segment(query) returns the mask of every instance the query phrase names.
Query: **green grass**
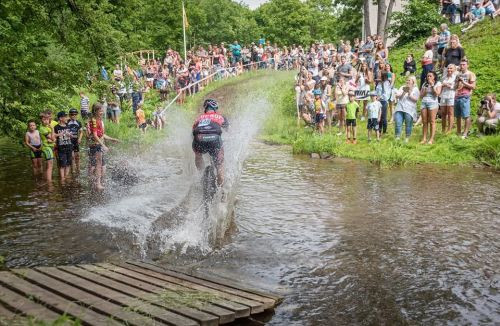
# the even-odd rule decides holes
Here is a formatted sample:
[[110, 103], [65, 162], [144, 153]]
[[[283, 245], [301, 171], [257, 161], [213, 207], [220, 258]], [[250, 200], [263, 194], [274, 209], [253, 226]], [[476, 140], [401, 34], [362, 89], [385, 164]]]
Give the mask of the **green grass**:
[[346, 144], [345, 134], [341, 136], [336, 136], [338, 129], [334, 128], [327, 130], [325, 134], [321, 135], [309, 128], [305, 128], [303, 122], [297, 122], [295, 97], [292, 80], [293, 73], [279, 73], [276, 77], [276, 82], [270, 92], [269, 96], [272, 100], [273, 110], [265, 126], [261, 139], [267, 142], [292, 145], [293, 153], [302, 154], [326, 152], [338, 157], [366, 160], [381, 166], [393, 166], [419, 164], [425, 163], [438, 164], [469, 165], [481, 163], [500, 169], [500, 135], [479, 138], [472, 136], [465, 140], [455, 135], [442, 135], [440, 122], [437, 126], [436, 141], [434, 145], [420, 145], [419, 143], [422, 132], [421, 127], [415, 127], [409, 143], [397, 142], [394, 137], [394, 125], [389, 125], [388, 132], [379, 143], [375, 141], [368, 143], [367, 138], [366, 122], [361, 122], [358, 118], [358, 145]]

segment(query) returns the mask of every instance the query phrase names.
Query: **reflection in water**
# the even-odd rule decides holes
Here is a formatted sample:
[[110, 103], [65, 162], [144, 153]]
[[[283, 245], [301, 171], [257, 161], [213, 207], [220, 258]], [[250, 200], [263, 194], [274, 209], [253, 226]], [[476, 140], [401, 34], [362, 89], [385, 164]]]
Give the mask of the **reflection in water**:
[[445, 167], [425, 167], [382, 170], [361, 162], [315, 160], [293, 157], [283, 149], [255, 143], [254, 152], [246, 162], [239, 192], [236, 219], [239, 232], [225, 248], [193, 266], [207, 272], [224, 274], [231, 278], [253, 280], [262, 287], [285, 293], [286, 300], [270, 324], [324, 325], [329, 324], [439, 324], [451, 321], [455, 324], [493, 324], [500, 321], [499, 268], [499, 235], [498, 175], [487, 171]]

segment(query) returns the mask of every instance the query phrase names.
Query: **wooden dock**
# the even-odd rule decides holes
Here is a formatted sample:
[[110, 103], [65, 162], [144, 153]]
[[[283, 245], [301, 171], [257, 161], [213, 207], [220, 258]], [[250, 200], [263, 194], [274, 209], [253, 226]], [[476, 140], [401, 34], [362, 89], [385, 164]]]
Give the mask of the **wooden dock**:
[[16, 269], [0, 272], [0, 325], [29, 325], [46, 324], [69, 325], [73, 324], [84, 325], [216, 325], [232, 323], [243, 318], [248, 318], [273, 309], [282, 301], [280, 297], [243, 288], [230, 282], [191, 274], [143, 262], [124, 262], [87, 265], [48, 267], [39, 267], [31, 269]]

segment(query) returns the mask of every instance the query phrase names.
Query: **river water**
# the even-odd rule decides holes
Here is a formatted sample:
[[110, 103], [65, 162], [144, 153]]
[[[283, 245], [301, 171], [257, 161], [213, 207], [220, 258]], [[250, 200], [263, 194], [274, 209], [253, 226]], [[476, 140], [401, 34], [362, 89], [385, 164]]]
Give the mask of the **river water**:
[[[228, 141], [226, 157], [230, 178], [229, 203], [222, 211], [214, 211], [230, 230], [215, 246], [205, 239], [198, 209], [194, 203], [198, 197], [192, 186], [198, 179], [189, 149], [188, 134], [177, 138], [166, 137], [146, 153], [127, 154], [126, 161], [138, 176], [139, 182], [130, 186], [111, 182], [105, 195], [95, 195], [86, 184], [85, 172], [66, 185], [48, 185], [42, 180], [33, 178], [27, 157], [22, 155], [18, 146], [1, 141], [0, 152], [0, 255], [5, 257], [7, 267], [96, 262], [115, 258], [154, 259], [167, 263], [226, 277], [283, 295], [285, 299], [268, 324], [273, 325], [385, 325], [420, 324], [495, 325], [500, 323], [500, 218], [499, 175], [492, 171], [459, 167], [424, 166], [388, 169], [380, 169], [368, 163], [348, 160], [316, 160], [291, 154], [289, 148], [266, 145], [252, 140], [256, 130], [244, 128], [245, 115], [233, 122], [244, 136], [238, 138], [235, 132]], [[160, 241], [154, 254], [149, 242], [153, 232]], [[179, 132], [189, 125], [187, 119], [175, 122]], [[162, 218], [165, 223], [163, 232], [153, 229]], [[109, 166], [124, 164], [124, 157], [117, 157]]]

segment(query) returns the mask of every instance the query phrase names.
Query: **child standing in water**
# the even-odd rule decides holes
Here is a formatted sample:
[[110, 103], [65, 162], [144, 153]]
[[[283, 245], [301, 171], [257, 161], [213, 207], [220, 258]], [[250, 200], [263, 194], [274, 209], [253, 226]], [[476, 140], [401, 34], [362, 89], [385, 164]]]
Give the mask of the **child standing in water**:
[[33, 119], [28, 122], [28, 131], [26, 132], [24, 141], [25, 145], [31, 149], [31, 157], [33, 168], [34, 174], [38, 173], [41, 169], [42, 165], [42, 152], [41, 148], [42, 146], [40, 133], [37, 129], [36, 123]]
[[[347, 138], [345, 142], [355, 144], [357, 143], [356, 134], [357, 130], [356, 129], [356, 113], [359, 108], [359, 104], [355, 100], [355, 95], [353, 91], [349, 91], [348, 95], [349, 97], [349, 101], [346, 106], [346, 129], [347, 127], [346, 134]], [[352, 141], [350, 140], [352, 135]], [[348, 133], [351, 132], [351, 136], [350, 133]]]
[[52, 175], [54, 152], [53, 154], [54, 143], [55, 137], [53, 133], [53, 129], [51, 126], [51, 116], [47, 113], [42, 113], [40, 116], [42, 122], [39, 131], [41, 138], [42, 146], [41, 148], [42, 152], [42, 156], [46, 163], [46, 177], [48, 182], [52, 182]]
[[70, 170], [72, 165], [72, 157], [73, 153], [72, 142], [72, 134], [70, 128], [67, 124], [67, 116], [66, 112], [62, 111], [57, 114], [57, 117], [59, 122], [54, 128], [54, 133], [56, 137], [56, 141], [58, 150], [58, 162], [60, 174], [61, 182], [64, 182], [69, 175]]
[[147, 125], [145, 117], [145, 113], [142, 107], [143, 107], [142, 104], [140, 104], [137, 109], [135, 113], [136, 117], [136, 122], [138, 129], [139, 127], [144, 134], [146, 131]]

